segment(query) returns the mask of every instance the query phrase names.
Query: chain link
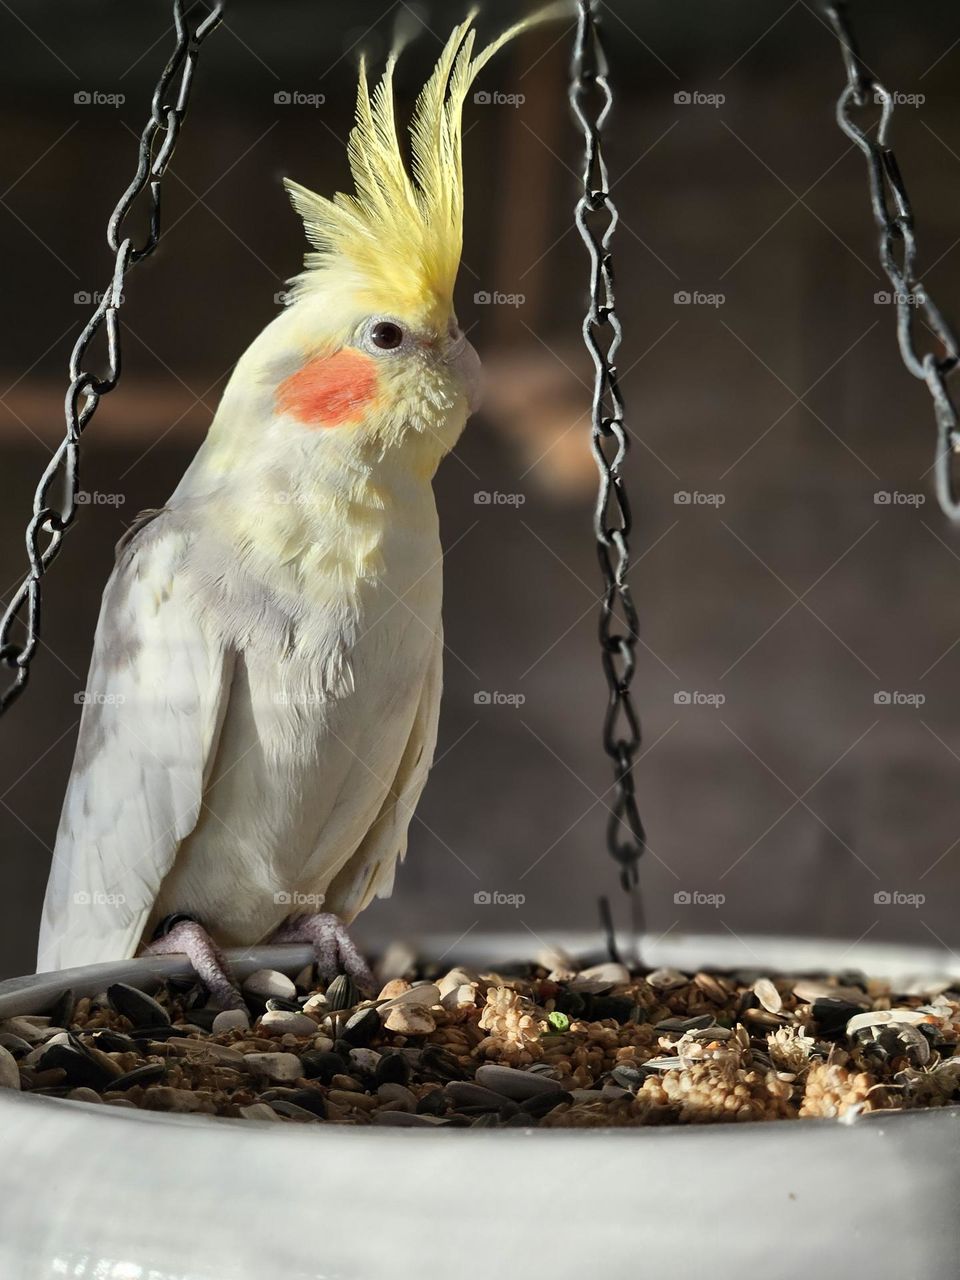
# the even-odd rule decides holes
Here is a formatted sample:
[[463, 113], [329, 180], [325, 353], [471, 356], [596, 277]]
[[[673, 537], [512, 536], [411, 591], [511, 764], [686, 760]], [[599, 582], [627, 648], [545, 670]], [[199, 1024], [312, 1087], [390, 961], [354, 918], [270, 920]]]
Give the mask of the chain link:
[[593, 0], [579, 0], [569, 99], [584, 138], [583, 189], [575, 209], [576, 225], [590, 256], [589, 303], [581, 331], [595, 368], [592, 404], [591, 446], [599, 471], [599, 491], [593, 525], [604, 587], [599, 620], [602, 666], [610, 693], [601, 737], [606, 754], [613, 760], [616, 792], [607, 827], [607, 848], [620, 867], [622, 885], [627, 892], [637, 890], [639, 861], [645, 849], [645, 835], [637, 804], [633, 774], [634, 759], [641, 744], [641, 726], [629, 689], [635, 672], [638, 620], [628, 581], [631, 511], [620, 470], [629, 446], [615, 360], [623, 332], [615, 307], [611, 243], [620, 216], [610, 192], [609, 177], [600, 138], [613, 102], [606, 61]]
[[[25, 532], [29, 568], [0, 621], [0, 662], [15, 673], [0, 694], [0, 714], [6, 711], [27, 685], [32, 661], [40, 641], [43, 576], [60, 551], [64, 534], [75, 519], [79, 484], [79, 438], [96, 411], [100, 398], [116, 388], [121, 374], [121, 346], [118, 314], [126, 272], [156, 249], [161, 233], [161, 184], [178, 138], [188, 102], [201, 44], [222, 19], [225, 0], [215, 0], [192, 31], [184, 15], [185, 0], [173, 0], [176, 46], [153, 92], [150, 116], [140, 136], [137, 171], [109, 219], [106, 241], [115, 255], [113, 272], [102, 299], [77, 340], [69, 361], [69, 385], [65, 400], [66, 432], [43, 474], [35, 492], [32, 517]], [[123, 226], [137, 198], [149, 186], [149, 229], [138, 247]], [[107, 372], [100, 376], [82, 365], [91, 342], [102, 328], [106, 334]], [[17, 621], [24, 624], [27, 635], [21, 644], [10, 637]], [[60, 502], [47, 498], [58, 479], [63, 487]]]
[[[872, 210], [879, 233], [880, 263], [891, 284], [897, 315], [897, 337], [902, 360], [911, 374], [925, 382], [933, 398], [937, 428], [937, 444], [934, 467], [937, 498], [945, 514], [952, 520], [960, 520], [960, 503], [952, 461], [960, 449], [957, 413], [947, 379], [958, 363], [958, 343], [955, 334], [915, 274], [917, 250], [911, 204], [889, 138], [894, 103], [892, 94], [880, 83], [861, 58], [843, 0], [823, 3], [821, 7], [841, 46], [847, 82], [838, 99], [836, 114], [841, 130], [863, 151], [868, 167]], [[853, 119], [855, 111], [872, 103], [880, 106], [880, 118], [875, 139]], [[919, 316], [940, 344], [941, 351], [917, 349], [914, 328]]]

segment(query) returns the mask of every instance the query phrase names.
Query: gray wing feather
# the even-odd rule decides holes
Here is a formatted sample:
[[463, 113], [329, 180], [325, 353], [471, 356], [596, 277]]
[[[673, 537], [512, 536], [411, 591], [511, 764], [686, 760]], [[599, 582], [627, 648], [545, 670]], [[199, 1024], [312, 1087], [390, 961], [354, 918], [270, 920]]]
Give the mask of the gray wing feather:
[[432, 765], [436, 743], [442, 685], [442, 667], [443, 647], [442, 632], [438, 629], [437, 638], [425, 679], [416, 716], [392, 786], [375, 821], [358, 849], [332, 882], [327, 892], [324, 909], [332, 911], [349, 923], [376, 897], [389, 897], [392, 892], [397, 861], [406, 855], [409, 826]]
[[190, 534], [161, 513], [151, 513], [118, 548], [118, 560], [103, 597], [74, 764], [63, 807], [43, 913], [38, 960], [40, 971], [134, 956], [161, 883], [172, 866], [181, 841], [195, 826], [215, 754], [232, 678], [233, 653], [204, 612], [185, 571]]

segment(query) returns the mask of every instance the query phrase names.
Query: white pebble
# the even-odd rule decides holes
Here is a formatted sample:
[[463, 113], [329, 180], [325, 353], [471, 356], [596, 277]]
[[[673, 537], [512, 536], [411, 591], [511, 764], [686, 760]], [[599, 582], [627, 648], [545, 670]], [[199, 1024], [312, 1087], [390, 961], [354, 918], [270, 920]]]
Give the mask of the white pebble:
[[94, 1090], [88, 1087], [81, 1086], [73, 1089], [66, 1095], [69, 1100], [91, 1103], [101, 1104], [102, 1100], [99, 1094]]
[[378, 1052], [364, 1047], [352, 1049], [349, 1055], [350, 1060], [360, 1071], [371, 1073], [375, 1070], [381, 1056]]
[[598, 994], [615, 986], [627, 984], [631, 979], [629, 969], [621, 964], [609, 962], [583, 969], [569, 984], [571, 990]]
[[386, 982], [380, 991], [377, 998], [379, 1000], [391, 1000], [404, 993], [408, 992], [411, 988], [411, 984], [406, 978], [395, 978]]
[[427, 1008], [417, 1004], [400, 1003], [389, 1009], [385, 1021], [386, 1028], [401, 1034], [410, 1035], [417, 1035], [428, 1034], [436, 1029], [436, 1024], [434, 1019]]
[[314, 1035], [317, 1030], [317, 1021], [299, 1012], [278, 1010], [267, 1010], [259, 1021], [262, 1027], [281, 1034], [291, 1034], [295, 1036], [301, 1036]]
[[440, 1002], [446, 1010], [454, 1010], [475, 1005], [477, 996], [477, 986], [472, 983], [465, 983], [443, 994]]
[[186, 1114], [191, 1113], [211, 1113], [213, 1109], [208, 1102], [190, 1089], [160, 1086], [145, 1091], [142, 1101], [144, 1109]]
[[254, 1074], [263, 1076], [276, 1083], [285, 1083], [294, 1081], [302, 1076], [303, 1070], [300, 1058], [291, 1053], [281, 1052], [257, 1052], [243, 1055], [244, 1065]]
[[660, 990], [670, 990], [689, 984], [690, 977], [675, 969], [666, 967], [651, 971], [647, 976], [648, 983], [653, 987]]
[[438, 980], [437, 986], [441, 999], [465, 984], [476, 983], [476, 976], [460, 968], [454, 968]]
[[296, 997], [296, 987], [292, 980], [284, 974], [276, 970], [262, 969], [250, 974], [244, 981], [242, 985], [243, 991], [260, 997], [265, 1000], [272, 998], [292, 999]]

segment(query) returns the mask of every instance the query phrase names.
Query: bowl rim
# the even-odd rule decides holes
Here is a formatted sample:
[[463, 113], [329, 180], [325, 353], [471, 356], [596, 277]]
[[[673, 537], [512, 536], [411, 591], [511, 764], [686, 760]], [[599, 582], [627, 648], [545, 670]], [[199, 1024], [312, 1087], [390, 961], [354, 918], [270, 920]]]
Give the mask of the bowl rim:
[[[655, 937], [646, 935], [639, 941], [644, 963], [651, 968], [672, 967], [692, 972], [700, 968], [757, 970], [793, 974], [859, 969], [871, 976], [899, 980], [960, 978], [960, 956], [946, 948], [813, 937], [740, 934], [686, 934], [673, 932]], [[78, 995], [97, 994], [107, 982], [124, 981], [148, 991], [166, 978], [184, 976], [188, 969], [185, 957], [177, 955], [150, 955], [0, 980], [0, 1020], [15, 1015], [14, 1011], [38, 998], [53, 1001], [65, 990], [72, 988]], [[438, 957], [441, 963], [493, 966], [526, 957], [543, 947], [530, 933], [469, 931], [460, 935], [431, 933], [411, 945], [418, 954]], [[224, 954], [240, 980], [259, 968], [272, 968], [295, 974], [314, 958], [309, 945], [261, 945], [245, 948], [226, 948]], [[575, 956], [597, 953], [601, 939], [596, 932], [564, 931], [550, 944]], [[630, 958], [635, 944], [631, 936], [618, 935], [617, 943], [623, 957]]]
[[[934, 1113], [946, 1123], [958, 1123], [960, 1105], [953, 1107], [871, 1112], [850, 1120], [822, 1118], [739, 1122], [735, 1124], [548, 1130], [537, 1128], [508, 1130], [436, 1129], [336, 1126], [350, 1133], [349, 1141], [400, 1140], [502, 1140], [508, 1134], [544, 1139], [555, 1133], [584, 1142], [644, 1136], [644, 1141], [663, 1140], [662, 1134], [690, 1135], [774, 1132], [781, 1135], [820, 1129], [928, 1123]], [[641, 940], [645, 963], [657, 967], [776, 970], [797, 974], [854, 967], [837, 963], [854, 950], [844, 940], [698, 934]], [[72, 989], [78, 996], [97, 994], [112, 982], [125, 982], [148, 992], [167, 978], [184, 976], [190, 971], [185, 955], [146, 956], [0, 981], [0, 1019], [33, 1014], [53, 1003], [64, 990]], [[267, 1134], [305, 1129], [312, 1133], [314, 1126], [256, 1124], [229, 1117], [129, 1110], [73, 1100], [0, 1089], [0, 1111], [9, 1107], [79, 1108], [111, 1122], [174, 1125], [202, 1132], [212, 1122], [244, 1130], [258, 1129]], [[872, 976], [937, 980], [950, 975], [948, 961], [953, 960], [960, 973], [960, 959], [945, 949], [878, 943], [855, 948], [857, 957]], [[450, 963], [502, 963], [531, 952], [529, 936], [488, 933], [461, 940], [433, 934], [421, 944], [422, 954], [437, 954]], [[314, 959], [312, 949], [304, 944], [226, 949], [225, 955], [240, 981], [257, 969], [270, 968], [293, 975]], [[597, 949], [597, 934], [566, 933], [560, 944], [574, 955]], [[622, 939], [623, 954], [629, 950], [630, 939]]]

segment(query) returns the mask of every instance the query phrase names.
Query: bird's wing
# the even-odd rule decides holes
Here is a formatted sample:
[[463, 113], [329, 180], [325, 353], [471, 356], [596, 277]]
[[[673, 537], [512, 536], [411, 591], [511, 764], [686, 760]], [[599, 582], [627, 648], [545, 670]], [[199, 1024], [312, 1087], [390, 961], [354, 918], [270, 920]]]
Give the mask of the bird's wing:
[[387, 898], [392, 893], [397, 859], [402, 860], [406, 853], [409, 826], [432, 765], [436, 742], [442, 686], [442, 666], [443, 644], [440, 626], [428, 665], [416, 714], [394, 781], [373, 824], [354, 855], [334, 879], [327, 891], [324, 909], [333, 911], [349, 924], [375, 897]]
[[204, 787], [214, 758], [232, 677], [233, 655], [193, 595], [184, 564], [189, 535], [164, 513], [119, 544], [117, 562], [104, 593], [73, 767], [63, 807], [43, 912], [38, 959], [39, 971], [128, 957], [135, 954], [162, 880], [172, 866], [179, 844], [197, 823]]

